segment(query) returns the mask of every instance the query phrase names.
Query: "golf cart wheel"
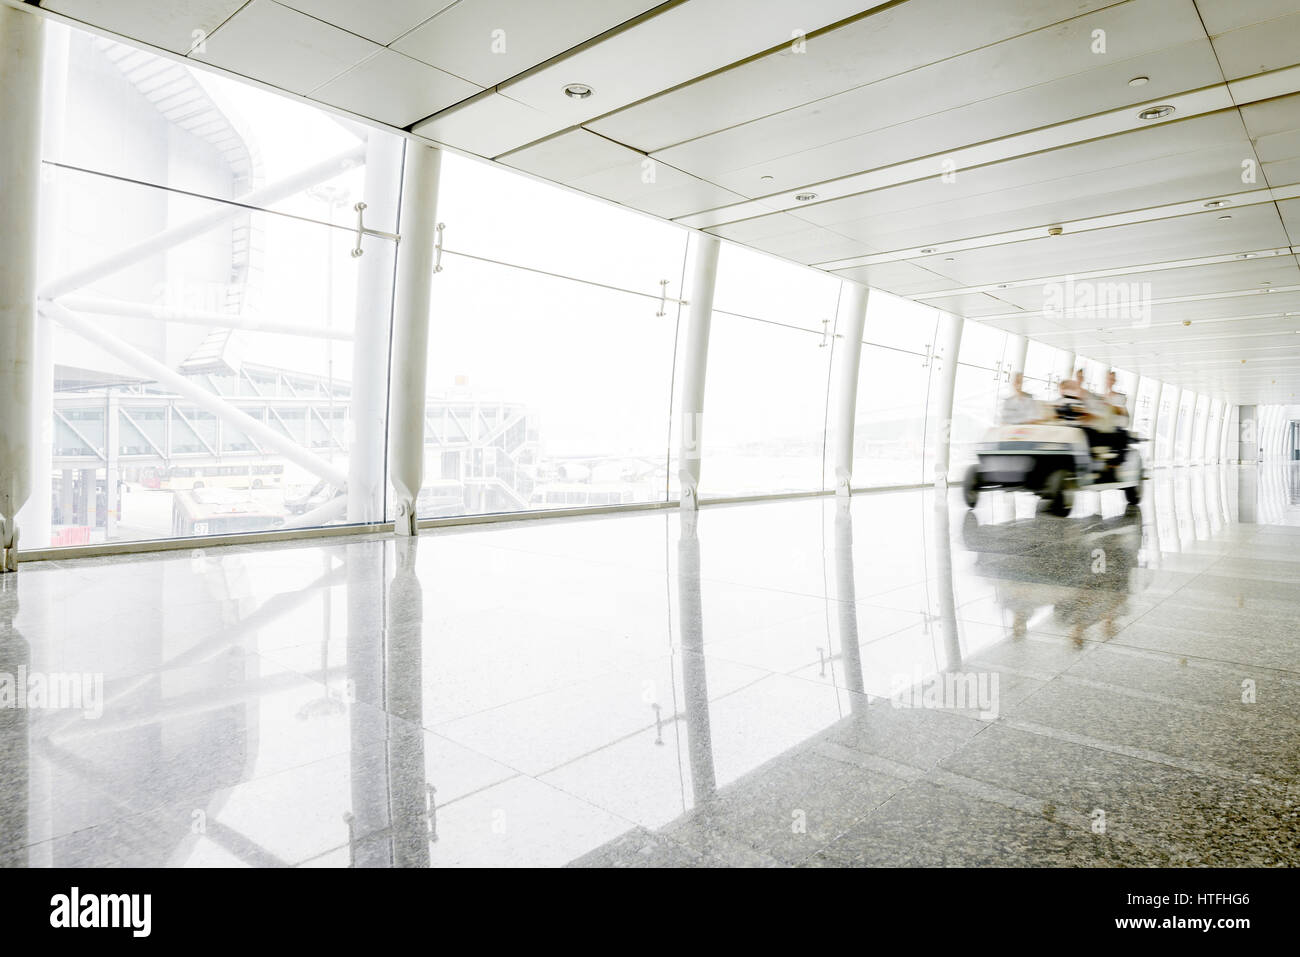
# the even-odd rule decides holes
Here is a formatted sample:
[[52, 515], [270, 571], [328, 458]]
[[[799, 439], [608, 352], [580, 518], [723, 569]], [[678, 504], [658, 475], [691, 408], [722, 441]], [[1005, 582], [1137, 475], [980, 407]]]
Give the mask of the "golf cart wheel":
[[1137, 484], [1124, 489], [1125, 497], [1129, 505], [1136, 505], [1140, 503], [1142, 498], [1142, 485], [1140, 479]]
[[1073, 506], [1073, 490], [1070, 477], [1066, 471], [1062, 469], [1051, 473], [1046, 482], [1042, 494], [1047, 503], [1049, 513], [1058, 516], [1069, 516]]
[[967, 471], [964, 478], [962, 487], [965, 504], [970, 508], [975, 508], [979, 495], [980, 475], [978, 466], [972, 464]]

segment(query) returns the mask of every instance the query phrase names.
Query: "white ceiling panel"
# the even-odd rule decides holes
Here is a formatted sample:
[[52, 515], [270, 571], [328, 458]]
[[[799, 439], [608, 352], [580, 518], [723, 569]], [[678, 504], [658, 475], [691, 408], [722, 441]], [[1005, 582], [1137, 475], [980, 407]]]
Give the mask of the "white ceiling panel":
[[[1119, 273], [1093, 279], [1076, 281], [1081, 286], [1086, 284], [1095, 289], [1102, 286], [1136, 292], [1144, 299], [1156, 299], [1207, 294], [1232, 290], [1254, 293], [1267, 283], [1278, 287], [1300, 284], [1300, 270], [1292, 256], [1243, 260], [1185, 268], [1135, 273]], [[999, 297], [1026, 310], [1042, 310], [1046, 301], [1063, 294], [1064, 283], [1054, 277], [1050, 282], [999, 291]]]
[[1226, 78], [1233, 79], [1276, 70], [1293, 65], [1300, 49], [1300, 12], [1251, 25], [1213, 37], [1213, 44]]
[[[1125, 188], [1160, 187], [1166, 172], [1175, 178], [1203, 175], [1223, 177], [1221, 191], [1239, 191], [1239, 155], [1250, 147], [1234, 112], [1227, 111], [958, 171], [949, 180], [939, 175], [799, 209], [792, 215], [824, 225], [835, 226], [893, 214], [905, 218], [925, 217], [924, 224], [965, 218], [960, 203], [981, 202], [980, 215], [988, 212], [986, 197], [995, 202], [1010, 201], [1015, 206], [1042, 204], [1047, 195], [1066, 200]], [[1003, 230], [981, 229], [981, 234]], [[935, 206], [936, 213], [921, 212]]]
[[430, 119], [415, 124], [411, 131], [431, 140], [446, 144], [455, 144], [456, 148], [487, 158], [495, 158], [509, 151], [543, 138], [554, 132], [554, 121], [550, 116], [490, 90], [438, 113]]
[[[1210, 45], [1194, 21], [1170, 32], [1152, 28], [1172, 11], [1189, 8], [1192, 0], [1153, 0], [1146, 4], [1126, 4], [829, 97], [657, 152], [668, 162], [752, 195], [762, 195], [968, 144], [1132, 104], [1221, 80]], [[1119, 37], [1146, 38], [1140, 45], [1131, 39], [1122, 58], [1117, 51], [1103, 57], [1091, 52], [1091, 30], [1107, 29]], [[760, 69], [780, 58], [767, 57], [745, 68], [753, 75], [750, 96], [772, 82]], [[1133, 89], [1127, 83], [1137, 73], [1157, 78], [1143, 89]]]
[[[627, 30], [620, 30], [503, 84], [500, 91], [537, 109], [554, 114], [565, 127], [578, 124], [750, 56], [790, 42], [801, 31], [813, 31], [877, 5], [884, 0], [805, 0], [794, 6], [786, 0], [713, 0], [665, 6]], [[564, 87], [576, 82], [592, 87], [594, 94], [584, 100], [566, 97]]]
[[[590, 126], [605, 135], [649, 152], [807, 104], [1059, 22], [1106, 6], [1111, 0], [1071, 0], [1029, 4], [1016, 0], [982, 0], [979, 17], [964, 17], [950, 0], [912, 0], [883, 9], [836, 29], [810, 38], [800, 54], [789, 48], [741, 64], [596, 121]], [[889, 109], [889, 103], [876, 102], [874, 110]], [[923, 95], [922, 82], [912, 94]]]
[[1291, 239], [1294, 246], [1300, 246], [1300, 199], [1285, 200], [1278, 203], [1277, 207], [1285, 227]]
[[[992, 315], [999, 315], [1014, 311], [1015, 307], [1007, 302], [989, 295], [980, 293], [948, 297], [940, 299], [927, 300], [925, 304], [953, 314], [971, 317], [978, 317]], [[836, 273], [843, 276], [854, 271], [852, 269]]]
[[313, 99], [398, 127], [406, 127], [418, 120], [479, 92], [480, 88], [457, 77], [384, 47], [372, 56], [312, 92]]
[[[934, 112], [912, 101], [923, 91], [934, 101], [936, 91], [973, 88], [978, 71], [969, 78], [929, 81], [918, 87], [912, 75], [894, 78], [868, 88], [662, 151], [654, 154], [754, 197], [902, 162], [919, 155], [938, 155], [974, 142], [1002, 137], [1128, 105], [1143, 106], [1153, 97], [1138, 99], [1127, 81], [1136, 73], [1159, 74], [1170, 89], [1206, 86], [1219, 76], [1209, 44], [1203, 41], [1173, 50], [1163, 51], [1137, 62], [1108, 65], [1089, 75], [1077, 75]], [[936, 66], [935, 71], [955, 72], [956, 64]], [[826, 142], [806, 146], [814, 136]], [[869, 124], [873, 127], [863, 133], [856, 130]], [[942, 156], [933, 165], [939, 170]]]
[[852, 268], [838, 273], [846, 278], [885, 290], [899, 296], [910, 297], [930, 292], [953, 288], [953, 279], [912, 263], [902, 262], [892, 262]]
[[173, 0], [167, 3], [159, 3], [154, 0], [43, 0], [42, 7], [96, 27], [177, 53], [186, 54], [245, 4], [248, 0]]
[[500, 160], [505, 164], [604, 198], [667, 218], [738, 201], [741, 197], [582, 129], [576, 129], [507, 155]]
[[822, 227], [810, 227], [806, 225], [802, 230], [782, 235], [753, 240], [748, 244], [771, 253], [804, 264], [809, 264], [862, 254], [864, 246], [860, 241], [849, 238]]
[[382, 47], [372, 42], [269, 0], [252, 0], [207, 39], [205, 50], [192, 53], [193, 58], [294, 93], [307, 94], [376, 53]]
[[285, 5], [386, 46], [458, 0], [382, 0], [378, 2], [359, 2], [355, 0], [279, 0]]
[[464, 0], [448, 7], [392, 44], [393, 48], [481, 86], [493, 86], [655, 7], [663, 0], [551, 0], [521, 3], [516, 0]]
[[1197, 0], [1198, 11], [1208, 33], [1213, 36], [1254, 24], [1275, 19], [1300, 12], [1300, 0]]
[[1179, 260], [1234, 253], [1238, 249], [1263, 249], [1289, 245], [1276, 210], [1271, 204], [1235, 210], [1231, 221], [1218, 221], [1219, 210], [1175, 218], [964, 251], [951, 263], [942, 264], [943, 254], [913, 260], [922, 265], [933, 263], [971, 286], [992, 282], [1009, 282], [1106, 269], [1120, 269], [1133, 264]]

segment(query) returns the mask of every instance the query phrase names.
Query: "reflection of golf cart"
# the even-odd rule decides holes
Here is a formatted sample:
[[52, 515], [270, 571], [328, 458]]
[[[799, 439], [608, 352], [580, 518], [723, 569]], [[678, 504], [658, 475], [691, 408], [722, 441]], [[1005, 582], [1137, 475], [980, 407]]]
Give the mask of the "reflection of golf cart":
[[974, 512], [968, 513], [963, 524], [962, 541], [975, 558], [974, 573], [994, 583], [998, 603], [1011, 615], [1013, 634], [1024, 635], [1030, 619], [1049, 608], [1055, 625], [1079, 639], [1089, 627], [1099, 623], [1106, 638], [1114, 637], [1120, 620], [1129, 612], [1128, 597], [1150, 583], [1139, 565], [1142, 531], [1140, 512], [1129, 508], [1123, 515], [1062, 524], [1040, 518], [982, 525]]
[[302, 515], [315, 509], [342, 495], [346, 494], [344, 490], [337, 488], [324, 479], [314, 485], [310, 490], [304, 493], [292, 496], [286, 496], [284, 503], [286, 509], [290, 515]]
[[1130, 435], [1125, 448], [1090, 448], [1089, 432], [1067, 421], [997, 426], [976, 447], [979, 462], [968, 470], [963, 483], [965, 502], [974, 508], [981, 490], [996, 488], [1018, 488], [1032, 491], [1048, 503], [1049, 511], [1055, 515], [1068, 515], [1072, 509], [1074, 492], [1082, 487], [1097, 490], [1122, 489], [1130, 505], [1141, 500], [1143, 472], [1141, 458], [1134, 440]]

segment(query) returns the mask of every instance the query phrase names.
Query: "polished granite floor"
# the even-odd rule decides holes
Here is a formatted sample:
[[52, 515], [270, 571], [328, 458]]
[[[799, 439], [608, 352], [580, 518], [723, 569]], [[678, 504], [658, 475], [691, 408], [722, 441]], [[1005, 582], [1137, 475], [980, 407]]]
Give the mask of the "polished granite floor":
[[1035, 514], [1032, 498], [992, 492], [970, 513], [951, 495], [923, 490], [706, 508], [692, 521], [674, 511], [429, 532], [412, 543], [381, 536], [25, 565], [18, 575], [0, 576], [0, 675], [103, 675], [102, 716], [55, 708], [0, 708], [0, 863], [9, 866], [390, 866], [1298, 865], [1300, 848], [1300, 468], [1157, 470], [1140, 509], [1126, 509], [1118, 493], [1082, 494], [1070, 519]]

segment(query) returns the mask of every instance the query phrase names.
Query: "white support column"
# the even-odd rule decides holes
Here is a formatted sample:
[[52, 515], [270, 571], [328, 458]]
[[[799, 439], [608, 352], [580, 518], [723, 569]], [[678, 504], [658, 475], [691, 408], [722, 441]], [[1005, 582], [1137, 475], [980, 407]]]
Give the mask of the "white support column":
[[702, 432], [709, 338], [720, 245], [719, 238], [703, 233], [693, 233], [690, 238], [689, 285], [683, 294], [688, 303], [682, 367], [679, 461], [680, 504], [683, 509], [697, 509], [701, 471]]
[[832, 413], [834, 488], [837, 495], [851, 495], [856, 403], [862, 342], [869, 295], [868, 287], [845, 279], [841, 284], [841, 298], [839, 312], [835, 323], [836, 337], [834, 345], [835, 374], [833, 378]]
[[[353, 524], [384, 521], [384, 450], [388, 380], [388, 329], [390, 320], [393, 271], [396, 254], [395, 244], [384, 238], [367, 236], [357, 278], [353, 346], [351, 407], [349, 415], [347, 521]], [[397, 222], [401, 195], [402, 138], [372, 130], [367, 141], [364, 198], [368, 213], [377, 222]]]
[[933, 408], [938, 427], [935, 434], [933, 476], [936, 487], [946, 485], [950, 461], [952, 417], [959, 352], [964, 324], [962, 317], [941, 313], [941, 326], [939, 334], [939, 347], [936, 354], [941, 365], [939, 370], [939, 388]]
[[393, 510], [396, 535], [417, 535], [416, 504], [423, 481], [428, 338], [436, 239], [437, 205], [441, 152], [434, 148], [408, 140], [405, 155], [399, 228], [402, 238], [398, 247], [391, 352], [389, 431], [390, 482], [395, 494]]
[[[0, 117], [4, 126], [0, 138], [0, 573], [17, 570], [17, 513], [30, 496], [35, 433], [31, 413], [34, 377], [41, 141], [44, 20], [38, 14], [0, 5]], [[49, 488], [37, 492], [49, 496]]]
[[1059, 371], [1057, 382], [1059, 382], [1072, 377], [1075, 370], [1076, 353], [1072, 351], [1066, 351], [1059, 360], [1063, 371]]

